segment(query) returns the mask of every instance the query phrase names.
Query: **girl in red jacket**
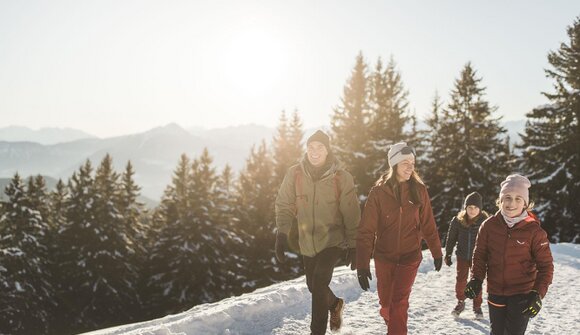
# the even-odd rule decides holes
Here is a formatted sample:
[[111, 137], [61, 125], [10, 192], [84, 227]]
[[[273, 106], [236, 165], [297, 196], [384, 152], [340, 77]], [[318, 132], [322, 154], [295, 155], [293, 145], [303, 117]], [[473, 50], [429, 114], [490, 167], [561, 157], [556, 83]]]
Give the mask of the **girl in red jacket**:
[[381, 177], [369, 193], [358, 230], [356, 246], [358, 281], [363, 290], [369, 289], [371, 255], [374, 254], [380, 309], [380, 314], [388, 325], [388, 335], [407, 335], [407, 324], [410, 293], [422, 258], [421, 245], [422, 239], [425, 239], [435, 261], [435, 269], [439, 272], [442, 262], [442, 253], [438, 232], [435, 223], [428, 193], [426, 188], [414, 169], [415, 161], [415, 150], [402, 142], [392, 146], [388, 152], [389, 172]]
[[553, 261], [546, 232], [540, 227], [540, 223], [536, 216], [530, 212], [529, 189], [531, 183], [526, 177], [515, 174], [509, 176], [502, 182], [498, 203], [499, 211], [483, 223], [479, 231], [474, 252], [471, 279], [465, 290], [466, 297], [473, 299], [480, 293], [483, 280], [487, 277], [488, 302], [491, 325], [491, 334], [524, 334], [530, 317], [535, 317], [542, 307], [542, 299], [546, 294], [553, 277]]

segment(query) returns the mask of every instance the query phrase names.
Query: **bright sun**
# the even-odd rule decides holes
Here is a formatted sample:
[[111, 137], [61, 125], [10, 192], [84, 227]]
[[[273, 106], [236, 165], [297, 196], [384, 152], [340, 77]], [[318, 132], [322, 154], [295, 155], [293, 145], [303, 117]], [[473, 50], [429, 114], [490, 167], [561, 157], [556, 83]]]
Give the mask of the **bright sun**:
[[232, 34], [230, 41], [226, 42], [221, 64], [222, 73], [223, 77], [231, 87], [234, 90], [247, 96], [255, 97], [269, 92], [269, 90], [280, 83], [287, 72], [288, 55], [281, 40], [266, 31], [258, 30], [247, 30]]

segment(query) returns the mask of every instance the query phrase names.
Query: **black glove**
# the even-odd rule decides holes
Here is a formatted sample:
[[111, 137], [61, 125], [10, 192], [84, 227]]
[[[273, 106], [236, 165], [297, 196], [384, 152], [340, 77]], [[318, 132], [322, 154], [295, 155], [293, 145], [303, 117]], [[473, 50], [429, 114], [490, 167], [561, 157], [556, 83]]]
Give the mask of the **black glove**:
[[446, 255], [444, 259], [444, 261], [447, 266], [451, 266], [453, 263], [451, 259], [451, 255]]
[[540, 296], [537, 291], [531, 291], [527, 294], [527, 298], [526, 307], [522, 312], [525, 316], [532, 318], [536, 316], [538, 314], [542, 307], [542, 302]]
[[345, 264], [346, 266], [350, 265], [351, 270], [355, 270], [356, 268], [356, 248], [349, 248], [347, 252], [347, 256], [345, 262]]
[[435, 258], [434, 261], [435, 270], [437, 271], [441, 271], [440, 270], [442, 266], [442, 257], [438, 257], [440, 258]]
[[369, 281], [370, 280], [372, 280], [370, 269], [358, 269], [357, 271], [357, 275], [360, 287], [365, 291], [366, 291], [370, 288]]
[[482, 281], [478, 279], [474, 278], [472, 278], [467, 284], [465, 289], [464, 292], [467, 298], [472, 299], [473, 299], [479, 295], [481, 291], [482, 287]]
[[276, 236], [275, 249], [275, 254], [276, 258], [279, 263], [284, 263], [286, 259], [285, 252], [288, 248], [288, 242], [287, 235], [283, 233], [278, 232]]

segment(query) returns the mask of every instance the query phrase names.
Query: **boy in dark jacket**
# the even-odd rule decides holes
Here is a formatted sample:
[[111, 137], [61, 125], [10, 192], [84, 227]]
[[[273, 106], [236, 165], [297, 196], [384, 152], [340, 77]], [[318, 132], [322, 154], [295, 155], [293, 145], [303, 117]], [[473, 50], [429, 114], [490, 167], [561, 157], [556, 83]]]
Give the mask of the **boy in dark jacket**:
[[[469, 272], [472, 264], [472, 257], [477, 234], [481, 223], [489, 216], [486, 212], [482, 211], [482, 197], [478, 192], [474, 192], [465, 197], [463, 209], [451, 221], [449, 227], [446, 242], [446, 254], [444, 259], [447, 266], [452, 266], [451, 256], [456, 243], [457, 247], [456, 255], [457, 261], [456, 271], [457, 271], [455, 290], [458, 302], [452, 312], [453, 316], [459, 316], [461, 312], [465, 309], [465, 295], [464, 290], [466, 286]], [[475, 298], [473, 302], [473, 310], [477, 319], [483, 318], [483, 313], [481, 308], [482, 302], [482, 296], [481, 292]]]

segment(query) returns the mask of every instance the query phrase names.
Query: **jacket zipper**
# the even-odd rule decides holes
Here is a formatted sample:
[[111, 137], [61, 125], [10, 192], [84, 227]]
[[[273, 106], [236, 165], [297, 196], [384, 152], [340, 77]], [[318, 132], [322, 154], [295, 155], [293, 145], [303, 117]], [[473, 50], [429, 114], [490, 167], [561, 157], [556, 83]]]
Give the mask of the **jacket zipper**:
[[[504, 255], [503, 260], [503, 267], [505, 270], [506, 257], [508, 246], [509, 241], [511, 240], [511, 233], [507, 227], [506, 225], [507, 234], [507, 238], [504, 244], [504, 248], [503, 255]], [[505, 272], [507, 271], [502, 271], [502, 295], [504, 295], [505, 285]]]
[[402, 216], [402, 211], [403, 211], [402, 207], [400, 207], [398, 225], [398, 230], [397, 247], [397, 253], [400, 257], [400, 244], [401, 234]]
[[468, 243], [467, 248], [468, 255], [468, 260], [472, 260], [471, 259], [473, 255], [471, 251], [471, 243], [472, 233], [471, 231], [473, 227], [469, 227], [467, 234]]
[[315, 254], [317, 254], [316, 248], [315, 245], [315, 224], [316, 226], [315, 218], [315, 214], [316, 190], [316, 182], [313, 182], [313, 190], [312, 209], [312, 215], [313, 223], [312, 228], [313, 248]]

